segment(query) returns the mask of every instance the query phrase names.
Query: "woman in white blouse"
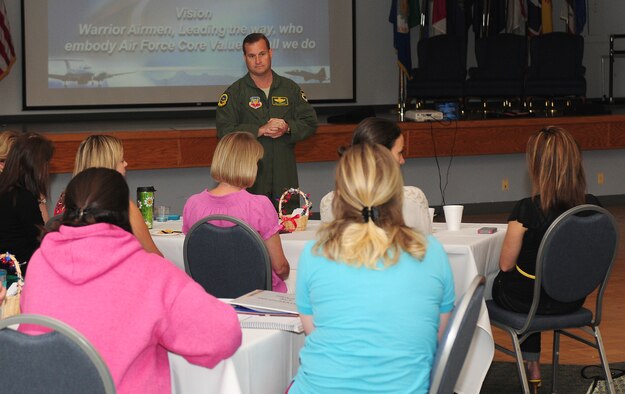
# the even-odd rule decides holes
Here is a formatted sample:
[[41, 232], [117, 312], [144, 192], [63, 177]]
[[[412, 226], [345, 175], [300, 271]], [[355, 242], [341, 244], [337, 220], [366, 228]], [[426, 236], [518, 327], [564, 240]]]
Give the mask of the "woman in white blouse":
[[[355, 130], [352, 141], [352, 145], [363, 143], [378, 144], [382, 145], [389, 149], [392, 155], [399, 164], [403, 165], [405, 162], [403, 155], [404, 145], [404, 138], [397, 123], [383, 118], [369, 117], [360, 122]], [[403, 216], [406, 225], [426, 235], [431, 234], [431, 222], [428, 209], [429, 205], [426, 197], [422, 191], [418, 188], [413, 186], [404, 186]], [[334, 218], [332, 211], [332, 203], [335, 193], [331, 191], [322, 198], [320, 205], [320, 214], [322, 222], [331, 222]], [[343, 148], [338, 151], [342, 155]]]

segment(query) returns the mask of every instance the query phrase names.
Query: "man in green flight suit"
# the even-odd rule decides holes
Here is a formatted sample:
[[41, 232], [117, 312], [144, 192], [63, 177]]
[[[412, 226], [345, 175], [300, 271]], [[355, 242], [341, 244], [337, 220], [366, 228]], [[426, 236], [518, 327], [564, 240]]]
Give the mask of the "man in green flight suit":
[[[268, 39], [262, 33], [253, 33], [245, 37], [243, 44], [243, 51], [248, 73], [229, 87], [221, 96], [218, 103], [216, 114], [217, 133], [220, 138], [231, 132], [246, 131], [255, 135], [264, 148], [264, 155], [259, 164], [257, 177], [253, 186], [249, 189], [250, 193], [267, 195], [277, 208], [279, 198], [286, 189], [299, 187], [294, 149], [295, 143], [309, 137], [316, 131], [317, 125], [316, 113], [308, 102], [304, 93], [296, 83], [273, 72], [271, 68], [272, 51]], [[298, 204], [289, 204], [287, 214]], [[293, 196], [292, 201], [299, 200]]]

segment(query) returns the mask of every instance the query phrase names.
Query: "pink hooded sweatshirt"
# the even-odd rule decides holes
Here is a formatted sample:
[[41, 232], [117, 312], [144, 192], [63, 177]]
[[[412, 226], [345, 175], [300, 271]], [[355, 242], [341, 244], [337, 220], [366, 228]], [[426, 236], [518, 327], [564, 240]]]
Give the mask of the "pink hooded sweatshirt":
[[[237, 317], [232, 307], [214, 298], [182, 271], [164, 258], [144, 251], [134, 236], [118, 227], [104, 223], [81, 227], [61, 226], [59, 231], [47, 234], [29, 262], [29, 269], [21, 299], [22, 313], [33, 313], [47, 315], [67, 323], [85, 336], [97, 349], [107, 364], [119, 393], [171, 393], [168, 351], [181, 355], [191, 363], [211, 368], [234, 353], [241, 344], [241, 331]], [[19, 330], [34, 333], [42, 331], [31, 326], [22, 326]]]

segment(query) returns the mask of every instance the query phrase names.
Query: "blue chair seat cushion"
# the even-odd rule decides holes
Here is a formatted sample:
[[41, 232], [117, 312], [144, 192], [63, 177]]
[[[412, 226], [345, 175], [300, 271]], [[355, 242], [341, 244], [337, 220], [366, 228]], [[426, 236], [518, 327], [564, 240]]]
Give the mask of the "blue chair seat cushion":
[[[531, 325], [527, 331], [547, 331], [559, 329], [573, 328], [582, 327], [591, 324], [593, 317], [592, 312], [585, 308], [581, 308], [573, 313], [554, 315], [535, 315]], [[497, 304], [492, 300], [486, 301], [486, 304], [491, 322], [497, 322], [515, 329], [521, 329], [527, 320], [527, 314], [514, 312], [503, 308]]]

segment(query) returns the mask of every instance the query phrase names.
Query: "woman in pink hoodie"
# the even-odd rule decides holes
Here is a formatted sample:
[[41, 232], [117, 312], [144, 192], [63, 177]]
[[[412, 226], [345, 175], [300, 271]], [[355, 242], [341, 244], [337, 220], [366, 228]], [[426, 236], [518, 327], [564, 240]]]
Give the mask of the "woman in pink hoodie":
[[[160, 256], [145, 251], [131, 232], [128, 214], [129, 189], [122, 175], [114, 170], [101, 168], [90, 168], [75, 176], [67, 186], [65, 199], [66, 209], [59, 229], [46, 235], [40, 247], [31, 258], [28, 278], [21, 296], [21, 312], [47, 315], [65, 322], [80, 332], [94, 345], [108, 365], [119, 393], [167, 393], [171, 391], [168, 351], [181, 355], [192, 363], [211, 368], [234, 353], [241, 343], [241, 332], [236, 314], [232, 307], [214, 298], [182, 271]], [[42, 332], [39, 328], [24, 325], [20, 330], [33, 333]]]

